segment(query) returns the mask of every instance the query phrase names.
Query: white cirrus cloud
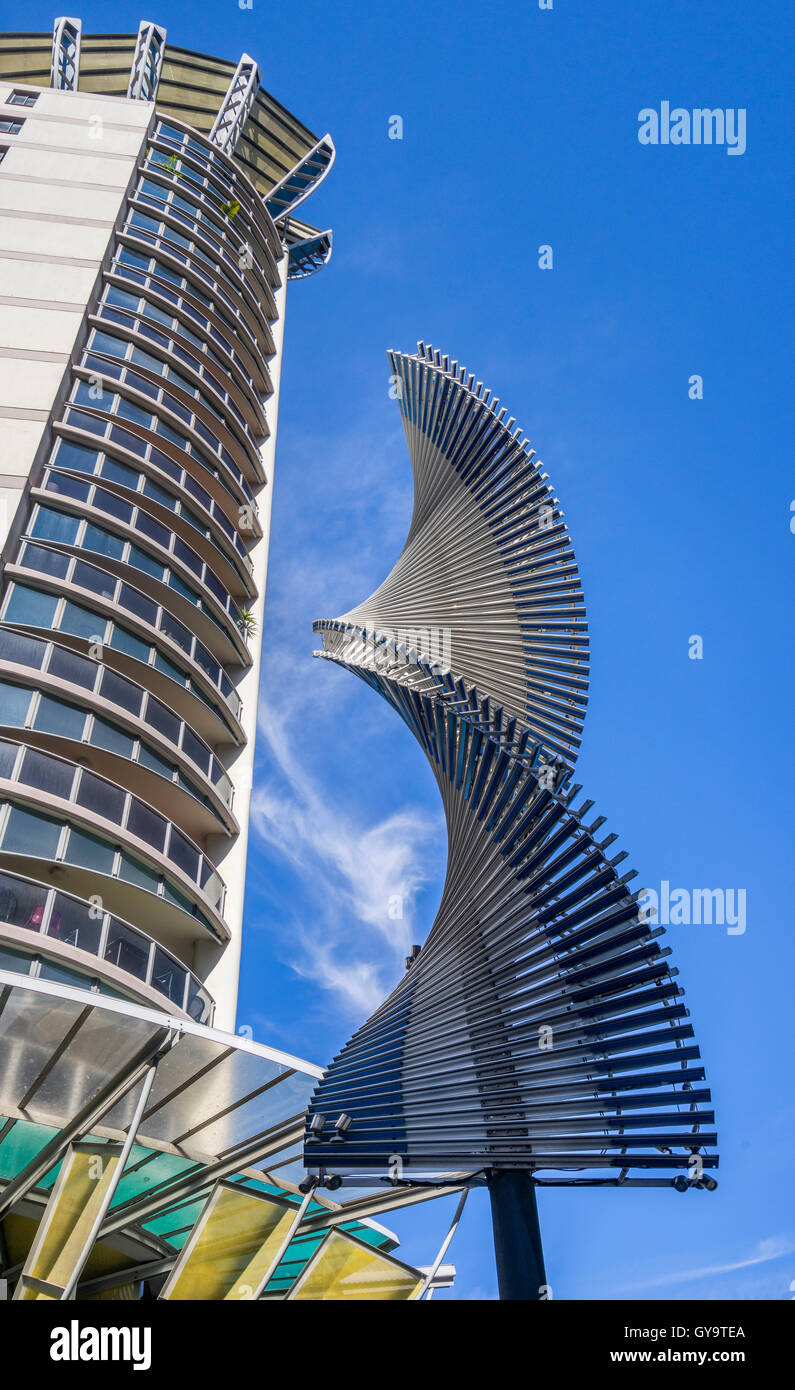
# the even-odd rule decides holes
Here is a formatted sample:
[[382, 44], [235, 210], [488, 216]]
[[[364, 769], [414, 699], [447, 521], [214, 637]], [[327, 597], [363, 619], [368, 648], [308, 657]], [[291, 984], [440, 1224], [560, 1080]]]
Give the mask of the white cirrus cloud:
[[418, 894], [439, 873], [443, 841], [443, 819], [416, 807], [402, 808], [367, 826], [357, 812], [335, 804], [297, 755], [290, 733], [290, 712], [267, 705], [260, 710], [259, 735], [268, 744], [267, 777], [255, 786], [251, 807], [252, 829], [263, 841], [283, 854], [301, 876], [303, 895], [312, 899], [313, 911], [302, 909], [301, 920], [289, 923], [289, 963], [298, 974], [328, 989], [345, 1012], [360, 1017], [371, 1012], [393, 985], [412, 940], [414, 906]]
[[732, 1261], [697, 1268], [681, 1270], [657, 1277], [647, 1282], [625, 1286], [625, 1289], [643, 1289], [690, 1282], [694, 1280], [729, 1274], [776, 1260], [795, 1252], [795, 1242], [790, 1238], [782, 1236], [774, 1236], [761, 1239], [750, 1253]]

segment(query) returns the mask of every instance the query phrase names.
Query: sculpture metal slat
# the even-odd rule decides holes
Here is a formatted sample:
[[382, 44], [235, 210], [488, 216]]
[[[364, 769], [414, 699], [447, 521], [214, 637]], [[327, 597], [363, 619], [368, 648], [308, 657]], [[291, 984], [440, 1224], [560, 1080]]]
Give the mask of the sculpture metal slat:
[[442, 901], [427, 940], [396, 988], [331, 1063], [312, 1100], [305, 1142], [306, 1168], [353, 1183], [438, 1181], [455, 1173], [490, 1182], [502, 1171], [568, 1174], [571, 1181], [715, 1187], [705, 1170], [716, 1167], [714, 1118], [692, 1029], [661, 930], [648, 920], [612, 836], [569, 780], [580, 744], [588, 687], [588, 628], [577, 563], [560, 506], [533, 451], [489, 393], [456, 363], [420, 343], [416, 355], [388, 354], [414, 472], [414, 511], [407, 541], [391, 573], [370, 598], [338, 620], [316, 622], [325, 657], [353, 671], [386, 699], [411, 729], [431, 762], [445, 808], [450, 850]]

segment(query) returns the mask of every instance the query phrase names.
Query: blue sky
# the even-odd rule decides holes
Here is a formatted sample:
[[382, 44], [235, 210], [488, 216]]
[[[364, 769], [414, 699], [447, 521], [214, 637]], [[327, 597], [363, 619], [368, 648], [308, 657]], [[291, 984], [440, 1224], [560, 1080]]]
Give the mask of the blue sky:
[[[230, 0], [212, 6], [160, 3], [151, 12], [177, 44], [235, 59], [245, 49], [258, 58], [266, 87], [316, 131], [334, 134], [338, 163], [305, 212], [336, 235], [332, 265], [290, 290], [274, 504], [260, 732], [239, 1019], [258, 1038], [324, 1063], [398, 978], [407, 943], [423, 940], [438, 904], [446, 848], [438, 794], [419, 748], [383, 703], [347, 673], [312, 659], [312, 618], [336, 616], [370, 593], [392, 565], [408, 529], [412, 485], [397, 409], [389, 397], [385, 349], [432, 342], [485, 380], [527, 432], [562, 500], [579, 558], [592, 632], [591, 697], [578, 776], [645, 883], [747, 890], [747, 931], [735, 936], [719, 926], [670, 926], [669, 935], [713, 1091], [723, 1156], [717, 1193], [549, 1191], [539, 1199], [549, 1278], [556, 1298], [788, 1298], [795, 1273], [791, 1078], [792, 916], [791, 760], [793, 481], [786, 388], [787, 184], [792, 128], [780, 56], [792, 39], [786, 8], [672, 0], [662, 5], [556, 0], [550, 12], [530, 3], [316, 3], [244, 10]], [[640, 145], [637, 113], [666, 99], [672, 106], [745, 108], [748, 149]], [[460, 1271], [454, 1298], [494, 1298], [496, 1289], [486, 1197], [473, 1195], [450, 1255]], [[406, 1258], [428, 1262], [445, 1229], [448, 1201], [393, 1219]], [[86, 29], [134, 29], [139, 8], [123, 4], [81, 7]], [[54, 10], [35, 2], [25, 10], [28, 29], [49, 27]], [[403, 922], [387, 916], [393, 893], [407, 902]], [[554, 269], [538, 269], [538, 246], [553, 247]], [[390, 116], [403, 117], [403, 140], [388, 139]], [[703, 400], [688, 398], [691, 375], [703, 377]], [[703, 638], [703, 660], [688, 658], [689, 638]]]

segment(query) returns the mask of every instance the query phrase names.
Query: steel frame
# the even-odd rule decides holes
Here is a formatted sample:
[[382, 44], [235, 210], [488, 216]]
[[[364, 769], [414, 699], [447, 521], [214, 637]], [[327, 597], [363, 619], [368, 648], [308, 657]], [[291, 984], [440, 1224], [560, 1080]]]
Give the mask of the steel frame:
[[149, 101], [156, 99], [167, 35], [167, 29], [152, 22], [142, 20], [139, 25], [135, 51], [131, 68], [127, 94], [128, 98]]
[[292, 215], [303, 202], [312, 194], [328, 175], [335, 161], [336, 151], [332, 137], [327, 133], [313, 147], [273, 188], [265, 198], [265, 206], [275, 222]]
[[50, 79], [51, 88], [75, 92], [78, 88], [82, 24], [81, 19], [72, 17], [58, 17], [54, 23]]
[[229, 156], [233, 153], [254, 100], [259, 83], [259, 73], [256, 61], [244, 52], [239, 61], [215, 119], [208, 138]]

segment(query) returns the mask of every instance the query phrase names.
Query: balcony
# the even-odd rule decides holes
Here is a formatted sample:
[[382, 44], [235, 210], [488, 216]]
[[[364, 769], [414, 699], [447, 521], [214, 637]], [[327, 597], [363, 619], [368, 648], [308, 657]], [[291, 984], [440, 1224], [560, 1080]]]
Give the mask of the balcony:
[[86, 901], [13, 873], [1, 872], [0, 877], [0, 967], [42, 977], [82, 984], [71, 976], [84, 977], [86, 987], [97, 991], [132, 995], [141, 1001], [178, 1011], [203, 1024], [211, 1024], [214, 1004], [200, 980], [169, 951], [137, 928]]
[[153, 893], [158, 903], [158, 921], [170, 931], [171, 944], [201, 937], [206, 932], [218, 942], [227, 941], [229, 933], [223, 918], [224, 883], [211, 861], [188, 837], [150, 805], [84, 767], [29, 746], [0, 739], [0, 796], [8, 809], [0, 815], [2, 864], [13, 872], [28, 872], [28, 865], [15, 862], [18, 855], [42, 865], [34, 874], [70, 874], [69, 883], [78, 895], [89, 897], [98, 890], [90, 884], [99, 874], [103, 898], [109, 909], [134, 920], [151, 910]]
[[[158, 701], [99, 663], [37, 640], [23, 637], [37, 657], [48, 656], [53, 670], [22, 673], [7, 672], [5, 657], [11, 635], [0, 628], [0, 737], [6, 737], [11, 730], [25, 729], [25, 743], [79, 762], [159, 808], [194, 840], [219, 832], [234, 834], [239, 829], [231, 810], [233, 787], [228, 775], [209, 750], [176, 715]], [[97, 694], [89, 683], [100, 686]]]

